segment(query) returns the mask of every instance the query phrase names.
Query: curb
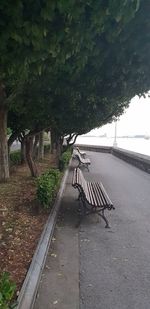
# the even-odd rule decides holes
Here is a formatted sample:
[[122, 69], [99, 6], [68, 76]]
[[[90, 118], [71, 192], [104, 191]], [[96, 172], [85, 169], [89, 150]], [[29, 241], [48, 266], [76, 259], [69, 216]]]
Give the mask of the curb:
[[17, 300], [18, 306], [17, 304], [17, 309], [32, 309], [34, 304], [39, 283], [47, 255], [48, 250], [52, 239], [54, 229], [56, 222], [57, 216], [61, 202], [62, 197], [65, 187], [67, 178], [69, 173], [69, 169], [71, 160], [70, 159], [69, 165], [63, 176], [59, 190], [53, 207], [46, 224], [43, 231], [37, 247], [35, 252], [33, 258], [26, 276], [22, 287]]

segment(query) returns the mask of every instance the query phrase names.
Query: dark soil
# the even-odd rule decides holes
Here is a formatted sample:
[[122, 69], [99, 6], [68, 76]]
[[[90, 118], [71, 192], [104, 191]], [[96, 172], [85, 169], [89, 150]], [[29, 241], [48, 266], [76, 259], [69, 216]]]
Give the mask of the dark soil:
[[[12, 167], [10, 179], [7, 183], [0, 184], [0, 273], [4, 271], [9, 272], [11, 277], [15, 282], [17, 286], [17, 294], [21, 288], [37, 245], [44, 226], [47, 220], [50, 210], [46, 211], [42, 209], [36, 197], [36, 180], [31, 177], [28, 167], [25, 165]], [[38, 168], [40, 174], [51, 167], [56, 167], [56, 163], [54, 157], [48, 153], [42, 162], [37, 164]]]

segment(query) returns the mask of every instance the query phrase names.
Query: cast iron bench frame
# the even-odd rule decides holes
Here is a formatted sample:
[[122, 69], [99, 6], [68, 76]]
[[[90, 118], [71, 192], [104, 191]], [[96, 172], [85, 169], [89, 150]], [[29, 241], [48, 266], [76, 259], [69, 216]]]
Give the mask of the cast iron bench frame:
[[84, 216], [93, 213], [97, 213], [104, 220], [106, 224], [105, 228], [110, 228], [109, 223], [105, 216], [104, 212], [106, 209], [110, 211], [110, 210], [115, 209], [102, 183], [100, 182], [90, 182], [85, 179], [82, 172], [79, 168], [75, 168], [73, 174], [72, 186], [78, 189], [79, 193], [78, 200], [82, 202], [82, 205], [80, 210], [81, 214], [80, 213], [81, 216], [79, 224]]

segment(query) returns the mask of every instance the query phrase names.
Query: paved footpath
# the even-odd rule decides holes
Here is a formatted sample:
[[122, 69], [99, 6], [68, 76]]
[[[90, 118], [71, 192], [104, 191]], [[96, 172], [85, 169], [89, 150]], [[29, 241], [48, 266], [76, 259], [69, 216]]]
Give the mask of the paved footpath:
[[103, 220], [98, 220], [97, 215], [89, 216], [85, 218], [79, 229], [74, 228], [78, 218], [76, 212], [77, 203], [75, 200], [77, 193], [71, 186], [72, 170], [70, 173], [62, 203], [60, 214], [55, 231], [53, 242], [49, 252], [41, 280], [34, 309], [51, 309], [55, 308], [62, 309], [150, 309], [150, 299], [149, 295], [150, 285], [150, 183], [150, 175], [119, 159], [110, 154], [101, 153], [87, 152], [88, 156], [91, 160], [90, 174], [84, 169], [84, 174], [87, 179], [99, 181], [101, 180], [116, 208], [116, 210], [107, 213], [107, 217], [111, 225], [111, 229], [105, 229]]

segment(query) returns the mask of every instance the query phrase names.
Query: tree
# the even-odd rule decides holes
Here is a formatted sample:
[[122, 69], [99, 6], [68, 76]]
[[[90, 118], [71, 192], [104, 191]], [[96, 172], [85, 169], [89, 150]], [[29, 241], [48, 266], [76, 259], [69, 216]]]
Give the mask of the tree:
[[[149, 70], [150, 66], [150, 62], [147, 51], [149, 50], [149, 15], [150, 10], [148, 10], [149, 6], [148, 2], [143, 2], [141, 7], [133, 20], [129, 22], [126, 26], [115, 38], [107, 37], [108, 33], [104, 34], [97, 42], [96, 47], [93, 48], [94, 56], [89, 54], [88, 60], [80, 70], [76, 70], [73, 75], [62, 65], [60, 70], [54, 72], [52, 81], [49, 69], [44, 79], [45, 74], [41, 75], [41, 79], [38, 83], [41, 95], [40, 101], [36, 99], [33, 105], [31, 104], [33, 100], [33, 91], [31, 97], [27, 95], [27, 105], [29, 102], [30, 108], [27, 114], [28, 119], [30, 114], [34, 120], [34, 126], [43, 128], [47, 123], [55, 132], [55, 138], [59, 139], [61, 136], [72, 133], [76, 135], [87, 132], [94, 127], [98, 127], [112, 120], [114, 116], [118, 116], [123, 112], [124, 108], [128, 106], [130, 99], [136, 94], [140, 95], [145, 92], [150, 88]], [[76, 63], [73, 59], [68, 62], [68, 67], [73, 67]], [[137, 24], [142, 30], [137, 36]], [[35, 91], [37, 94], [37, 81], [35, 79]], [[40, 120], [36, 110], [40, 110]], [[142, 44], [144, 37], [148, 40]], [[36, 116], [32, 115], [33, 109]], [[46, 101], [41, 97], [46, 97]]]
[[[25, 80], [29, 80], [29, 73], [31, 72], [33, 76], [40, 75], [48, 65], [50, 73], [57, 72], [65, 68], [66, 72], [74, 74], [79, 72], [85, 66], [88, 61], [89, 57], [99, 55], [101, 58], [101, 49], [97, 45], [97, 41], [105, 38], [107, 42], [114, 43], [119, 34], [121, 33], [128, 22], [133, 18], [138, 8], [139, 0], [134, 0], [130, 2], [126, 1], [118, 1], [117, 6], [113, 0], [105, 1], [78, 1], [70, 0], [65, 2], [64, 0], [55, 1], [43, 0], [36, 2], [30, 0], [26, 2], [19, 0], [14, 4], [7, 0], [0, 3], [1, 23], [1, 34], [0, 38], [1, 42], [0, 53], [1, 62], [0, 75], [0, 149], [0, 180], [5, 180], [9, 177], [6, 139], [7, 113], [11, 105], [12, 100], [20, 89]], [[102, 57], [102, 63], [105, 57]]]
[[[71, 84], [67, 78], [65, 81], [61, 78], [59, 83], [53, 80], [53, 83], [48, 83], [48, 76], [40, 78], [31, 83], [27, 83], [22, 89], [22, 91], [15, 99], [15, 110], [9, 111], [8, 116], [8, 123], [12, 130], [12, 134], [8, 141], [9, 146], [16, 136], [21, 141], [21, 145], [26, 144], [26, 159], [30, 169], [32, 176], [37, 176], [38, 172], [32, 156], [33, 137], [38, 135], [39, 132], [46, 128], [50, 127], [52, 139], [57, 148], [58, 159], [62, 149], [63, 136], [72, 133], [75, 135], [84, 133], [96, 126], [99, 126], [105, 123], [107, 116], [107, 121], [112, 119], [113, 113], [110, 114], [111, 106], [111, 101], [108, 106], [102, 105], [100, 96], [95, 94], [96, 89], [91, 86], [91, 92], [86, 90], [88, 85], [81, 87], [81, 84], [76, 86]], [[119, 106], [118, 113], [122, 111]]]

